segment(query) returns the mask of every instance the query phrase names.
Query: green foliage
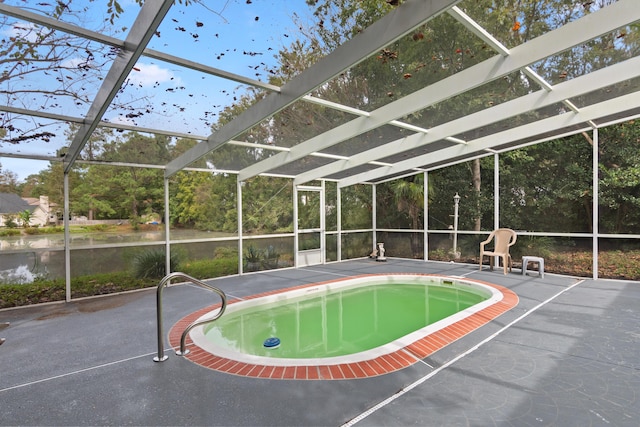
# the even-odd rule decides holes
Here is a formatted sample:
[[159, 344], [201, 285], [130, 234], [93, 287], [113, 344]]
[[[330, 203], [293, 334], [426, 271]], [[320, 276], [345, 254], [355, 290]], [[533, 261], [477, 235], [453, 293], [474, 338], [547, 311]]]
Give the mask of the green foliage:
[[[136, 255], [134, 259], [134, 277], [141, 279], [148, 278], [161, 279], [167, 274], [166, 267], [166, 256], [164, 251], [158, 250], [149, 250]], [[170, 259], [170, 271], [172, 272], [177, 271], [179, 262], [178, 256], [174, 253], [172, 253]]]
[[5, 217], [5, 226], [8, 228], [16, 228], [18, 227], [17, 216], [14, 214], [7, 214], [3, 217]]
[[264, 255], [263, 251], [257, 247], [253, 244], [251, 244], [244, 250], [243, 261], [243, 270], [248, 272], [251, 271], [257, 271], [260, 269]]
[[277, 251], [273, 245], [269, 245], [264, 251], [264, 258], [262, 261], [262, 266], [265, 270], [278, 268], [278, 264], [281, 254]]
[[550, 256], [557, 247], [554, 238], [543, 236], [519, 236], [516, 243], [512, 248], [510, 252], [514, 259], [520, 259], [523, 255], [536, 256], [547, 258]]
[[112, 230], [116, 227], [115, 226], [111, 224], [91, 224], [83, 227], [89, 232], [103, 232], [107, 231]]
[[640, 121], [634, 120], [599, 130], [599, 142], [600, 156], [599, 171], [601, 179], [599, 189], [601, 231], [608, 233], [640, 233], [640, 170], [640, 152], [638, 148], [640, 141]]
[[20, 231], [12, 228], [8, 228], [6, 229], [0, 229], [0, 237], [21, 235], [20, 234], [22, 233]]
[[236, 179], [235, 175], [227, 175], [188, 171], [181, 171], [174, 180], [175, 185], [170, 187], [170, 220], [172, 224], [196, 228], [201, 230], [231, 232], [235, 232], [237, 228], [237, 206]]
[[260, 233], [265, 234], [288, 231], [293, 232], [292, 184], [290, 179], [266, 177], [255, 177], [245, 183], [243, 187], [243, 232], [248, 233]]
[[352, 230], [369, 228], [373, 227], [371, 214], [372, 210], [372, 188], [368, 185], [355, 185], [350, 187], [342, 189], [341, 193], [342, 199], [342, 228], [345, 230]]
[[33, 216], [32, 212], [29, 210], [25, 210], [18, 213], [18, 217], [20, 220], [24, 228], [28, 228], [30, 226], [30, 222]]
[[181, 264], [181, 271], [186, 274], [197, 279], [206, 279], [231, 275], [238, 273], [238, 263], [237, 256], [233, 257], [229, 257], [198, 260], [189, 261]]
[[48, 226], [46, 227], [42, 227], [38, 228], [38, 234], [54, 234], [63, 233], [64, 231], [64, 227], [62, 226]]
[[40, 228], [37, 226], [31, 226], [24, 229], [24, 233], [31, 235], [41, 234], [40, 233]]
[[237, 247], [232, 247], [222, 246], [224, 247], [219, 247], [215, 249], [214, 254], [214, 259], [229, 258], [233, 258], [237, 260], [238, 254], [238, 252]]
[[[6, 308], [57, 301], [64, 301], [66, 297], [66, 288], [64, 279], [47, 280], [43, 279], [38, 279], [32, 283], [26, 284], [0, 284], [0, 308]], [[76, 298], [113, 293], [156, 286], [158, 285], [158, 281], [154, 279], [137, 279], [125, 272], [119, 272], [71, 278], [71, 298]]]
[[588, 140], [581, 134], [559, 140], [554, 140], [506, 153], [500, 156], [500, 181], [501, 185], [500, 202], [501, 225], [515, 229], [533, 231], [572, 232], [586, 232], [591, 229], [592, 173], [587, 165], [592, 164], [592, 148]]

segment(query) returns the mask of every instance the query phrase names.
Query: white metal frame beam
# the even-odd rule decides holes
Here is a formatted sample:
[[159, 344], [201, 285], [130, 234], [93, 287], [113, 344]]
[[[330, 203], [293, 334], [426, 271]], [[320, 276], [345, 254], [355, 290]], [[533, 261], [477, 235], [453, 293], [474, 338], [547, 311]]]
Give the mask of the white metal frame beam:
[[[445, 11], [461, 0], [432, 0], [428, 2], [421, 0], [408, 0], [355, 37], [342, 45], [294, 78], [283, 86], [280, 93], [271, 94], [242, 113], [209, 137], [207, 141], [199, 144], [168, 164], [166, 174], [170, 176], [257, 124], [275, 114], [300, 99], [319, 86], [343, 72], [430, 19]], [[250, 176], [254, 176], [273, 168], [268, 167]]]
[[[8, 6], [0, 3], [0, 13], [70, 34], [113, 47], [124, 48], [125, 42], [119, 39], [44, 16], [13, 6]], [[281, 92], [281, 87], [230, 72], [151, 49], [145, 48], [142, 56], [172, 64], [199, 72], [250, 86], [267, 90], [273, 92]], [[305, 95], [302, 100], [329, 108], [359, 116], [367, 116], [367, 112], [309, 95]], [[42, 117], [56, 120], [58, 115], [39, 111], [23, 109], [0, 105], [0, 110], [29, 116]], [[392, 125], [419, 132], [424, 130], [412, 125], [401, 122], [391, 122]], [[168, 134], [164, 131], [140, 128], [136, 126], [120, 127], [118, 128], [148, 132], [153, 132], [161, 134]], [[83, 118], [75, 117], [69, 117], [67, 121], [82, 122]], [[117, 127], [117, 125], [102, 122], [101, 126]], [[206, 136], [192, 139], [207, 140]]]
[[149, 41], [156, 31], [172, 4], [174, 0], [162, 0], [164, 1], [147, 2], [143, 5], [125, 41], [124, 46], [113, 63], [106, 76], [103, 83], [91, 105], [85, 119], [76, 134], [64, 159], [65, 167], [65, 173], [69, 171], [89, 138], [100, 122], [102, 117], [120, 89], [124, 81], [144, 50]]
[[[640, 11], [635, 0], [621, 0], [616, 3], [606, 7], [512, 49], [507, 57], [498, 55], [382, 107], [370, 113], [369, 117], [360, 117], [301, 143], [295, 146], [288, 152], [279, 154], [241, 170], [239, 174], [239, 180], [245, 180], [287, 163], [300, 159], [313, 152], [319, 151], [386, 124], [392, 121], [469, 90], [522, 69], [534, 63], [640, 19]], [[380, 152], [381, 158], [394, 152]]]
[[[339, 171], [375, 161], [381, 157], [381, 153], [397, 153], [417, 148], [444, 139], [449, 136], [459, 134], [537, 109], [543, 108], [583, 94], [603, 88], [626, 80], [636, 76], [640, 67], [640, 56], [628, 60], [577, 78], [558, 84], [550, 92], [544, 89], [472, 114], [442, 124], [430, 129], [427, 134], [415, 134], [389, 143], [379, 147], [358, 153], [346, 160], [342, 160], [299, 174], [296, 178], [295, 183], [302, 183], [330, 175]], [[369, 180], [379, 178], [381, 171], [370, 171], [367, 176]], [[423, 165], [416, 163], [416, 168]]]
[[[380, 168], [376, 170], [355, 175], [338, 182], [339, 188], [369, 181], [378, 177], [402, 172], [420, 165], [436, 164], [451, 159], [463, 157], [496, 146], [524, 139], [534, 135], [539, 135], [573, 126], [584, 124], [585, 129], [592, 128], [587, 123], [598, 118], [627, 111], [632, 108], [640, 107], [640, 91], [639, 91], [582, 108], [578, 113], [570, 112], [545, 119], [501, 132], [492, 134], [472, 141], [465, 145], [450, 147], [434, 153], [427, 154], [397, 163], [392, 166]], [[553, 138], [563, 136], [559, 134]], [[567, 134], [577, 133], [574, 131]]]
[[[35, 13], [27, 11], [18, 7], [5, 5], [0, 2], [0, 13], [53, 29], [57, 30], [106, 45], [124, 49], [126, 41], [93, 31]], [[280, 87], [263, 82], [202, 64], [179, 57], [154, 50], [145, 48], [141, 56], [143, 56], [173, 64], [236, 82], [276, 92], [280, 91]]]

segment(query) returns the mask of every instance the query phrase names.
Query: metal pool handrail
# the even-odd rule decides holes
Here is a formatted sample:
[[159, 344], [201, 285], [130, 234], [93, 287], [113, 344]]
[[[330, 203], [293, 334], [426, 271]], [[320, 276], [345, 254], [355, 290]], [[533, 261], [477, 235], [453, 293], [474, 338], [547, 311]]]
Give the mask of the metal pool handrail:
[[221, 317], [226, 308], [227, 302], [226, 294], [221, 290], [183, 273], [179, 272], [173, 272], [164, 277], [159, 284], [157, 288], [157, 327], [158, 349], [158, 355], [152, 359], [156, 362], [162, 362], [168, 359], [164, 352], [162, 310], [162, 291], [166, 285], [168, 285], [173, 278], [182, 278], [194, 284], [217, 293], [221, 297], [222, 303], [220, 310], [214, 317], [193, 322], [184, 331], [181, 338], [180, 349], [176, 354], [181, 355], [187, 354], [189, 350], [185, 350], [185, 342], [187, 334], [193, 327], [214, 321]]

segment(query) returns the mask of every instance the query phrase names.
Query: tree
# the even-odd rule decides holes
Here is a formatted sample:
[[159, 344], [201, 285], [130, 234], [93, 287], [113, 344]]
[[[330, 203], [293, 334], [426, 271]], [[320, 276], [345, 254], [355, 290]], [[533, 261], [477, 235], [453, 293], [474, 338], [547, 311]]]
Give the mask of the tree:
[[20, 212], [19, 211], [18, 217], [22, 223], [22, 224], [24, 228], [28, 228], [30, 225], [31, 220], [33, 215], [31, 211], [27, 209]]
[[[0, 15], [0, 27], [6, 30], [0, 40], [0, 103], [36, 111], [50, 111], [59, 110], [63, 115], [75, 110], [86, 111], [101, 84], [109, 65], [118, 56], [118, 49], [58, 30], [22, 21], [7, 15]], [[17, 114], [5, 113], [0, 115], [0, 137], [4, 143], [18, 144], [36, 140], [48, 142], [57, 136], [53, 127], [56, 123]], [[62, 22], [84, 27], [88, 16], [95, 16], [101, 12], [92, 0], [59, 0], [55, 1], [28, 4], [33, 11]], [[124, 10], [118, 0], [108, 0], [104, 11], [104, 18], [94, 31], [115, 36], [129, 29], [118, 22]], [[116, 99], [109, 108], [114, 110], [127, 111], [134, 117], [153, 111], [154, 104], [143, 97], [147, 102], [138, 107], [129, 106], [130, 99]], [[217, 15], [202, 0], [179, 0], [178, 3], [187, 5], [198, 4]], [[145, 0], [134, 0], [141, 7]]]
[[215, 174], [208, 172], [181, 171], [175, 177], [171, 191], [170, 205], [171, 223], [177, 226], [188, 226], [203, 230], [231, 232], [236, 232], [237, 228], [236, 182], [235, 175]]
[[[415, 230], [423, 229], [424, 193], [424, 183], [423, 174], [418, 174], [411, 177], [392, 181], [390, 187], [398, 211], [406, 213], [410, 220], [410, 229]], [[416, 233], [409, 233], [408, 235], [410, 240], [412, 253], [414, 257], [420, 256], [423, 249], [423, 240], [422, 236]], [[394, 225], [398, 227], [399, 223]]]
[[633, 120], [621, 124], [601, 129], [599, 133], [599, 139], [600, 161], [599, 165], [600, 189], [600, 222], [601, 232], [610, 233], [640, 233], [640, 155], [638, 148], [640, 141], [640, 121]]
[[72, 189], [71, 194], [72, 201], [71, 206], [72, 211], [77, 215], [86, 215], [89, 220], [103, 219], [115, 216], [118, 218], [116, 210], [112, 206], [112, 201], [108, 191], [108, 187], [103, 180], [102, 170], [98, 170], [102, 167], [95, 165], [91, 165], [83, 170], [82, 177]]
[[[29, 176], [24, 184], [25, 192], [24, 196], [33, 197], [37, 197], [44, 195], [49, 197], [50, 202], [63, 206], [64, 202], [64, 190], [63, 186], [64, 180], [64, 171], [62, 162], [49, 162], [48, 168], [42, 170], [37, 174]], [[74, 188], [82, 178], [78, 167], [73, 167], [69, 173], [69, 182], [70, 188]]]
[[581, 134], [569, 137], [545, 142], [505, 153], [500, 155], [500, 203], [501, 225], [519, 230], [562, 232], [587, 232], [591, 230], [592, 172], [590, 167], [592, 163], [591, 146]]
[[18, 179], [16, 173], [8, 170], [3, 170], [1, 163], [0, 166], [0, 193], [13, 193], [18, 194], [18, 187], [19, 189]]
[[[38, 111], [46, 111], [76, 104], [88, 106], [91, 101], [90, 97], [102, 79], [102, 68], [115, 57], [116, 53], [106, 46], [100, 46], [85, 39], [48, 28], [22, 22], [3, 14], [0, 21], [3, 28], [10, 29], [10, 34], [0, 38], [0, 82], [3, 98], [0, 102], [6, 105], [14, 105]], [[38, 139], [47, 142], [56, 135], [48, 130], [49, 123], [43, 120], [5, 113], [0, 116], [0, 127], [6, 132], [2, 140], [13, 145]], [[87, 5], [75, 10], [73, 0], [46, 3], [39, 3], [40, 11], [55, 19], [81, 22], [81, 17], [86, 11]], [[41, 82], [48, 82], [45, 87]]]
[[285, 178], [265, 177], [258, 176], [247, 181], [243, 187], [243, 231], [247, 233], [293, 232], [292, 186], [291, 180]]

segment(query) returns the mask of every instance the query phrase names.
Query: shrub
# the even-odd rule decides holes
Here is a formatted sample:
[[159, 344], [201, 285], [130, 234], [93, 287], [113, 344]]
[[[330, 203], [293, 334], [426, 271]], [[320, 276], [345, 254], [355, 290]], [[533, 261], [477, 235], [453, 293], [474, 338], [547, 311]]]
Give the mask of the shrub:
[[280, 253], [273, 247], [275, 246], [270, 245], [265, 249], [264, 254], [264, 258], [261, 262], [264, 269], [274, 269], [278, 267], [279, 257], [280, 259]]
[[[166, 274], [166, 257], [164, 251], [156, 250], [151, 250], [138, 254], [134, 259], [134, 276], [137, 278], [153, 278], [162, 279]], [[179, 263], [178, 256], [172, 252], [170, 259], [170, 271], [176, 271]]]
[[238, 252], [237, 247], [233, 247], [223, 246], [224, 247], [219, 247], [215, 249], [214, 254], [214, 259], [223, 258], [232, 258], [236, 259], [238, 255]]
[[40, 234], [40, 229], [36, 226], [29, 226], [24, 229], [24, 231], [26, 234], [33, 235]]
[[[30, 284], [0, 284], [0, 309], [56, 301], [64, 301], [66, 297], [66, 288], [64, 279], [58, 279], [50, 280], [38, 279]], [[135, 279], [127, 272], [118, 272], [76, 277], [71, 279], [71, 290], [72, 298], [76, 298], [113, 293], [156, 286], [159, 282], [154, 279]]]
[[554, 239], [546, 236], [533, 236], [527, 235], [518, 237], [517, 241], [510, 252], [514, 259], [520, 258], [524, 255], [528, 255], [539, 256], [545, 258], [550, 257], [554, 250]]
[[244, 254], [243, 266], [245, 271], [258, 271], [260, 268], [262, 259], [264, 255], [263, 251], [256, 247], [252, 244], [250, 244], [245, 251]]
[[18, 226], [17, 222], [17, 218], [15, 214], [8, 214], [6, 215], [5, 216], [5, 226], [8, 228], [17, 228]]
[[93, 225], [88, 225], [84, 227], [88, 232], [100, 232], [107, 231], [113, 228], [114, 228], [114, 226], [109, 224], [91, 224]]
[[197, 260], [187, 262], [181, 265], [181, 272], [200, 280], [231, 275], [238, 273], [238, 263], [237, 256], [233, 258], [220, 258]]

